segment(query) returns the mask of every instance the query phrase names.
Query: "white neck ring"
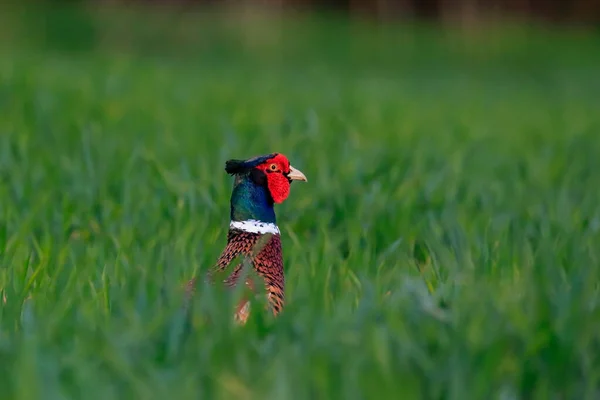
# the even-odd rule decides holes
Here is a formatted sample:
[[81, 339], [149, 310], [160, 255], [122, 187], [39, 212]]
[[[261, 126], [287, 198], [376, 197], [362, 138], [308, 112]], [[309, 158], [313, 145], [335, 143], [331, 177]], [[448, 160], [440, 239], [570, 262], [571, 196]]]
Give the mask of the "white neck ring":
[[268, 233], [280, 235], [280, 231], [276, 224], [272, 223], [255, 220], [246, 220], [244, 221], [230, 221], [230, 228], [241, 230], [245, 232], [254, 233], [264, 234]]

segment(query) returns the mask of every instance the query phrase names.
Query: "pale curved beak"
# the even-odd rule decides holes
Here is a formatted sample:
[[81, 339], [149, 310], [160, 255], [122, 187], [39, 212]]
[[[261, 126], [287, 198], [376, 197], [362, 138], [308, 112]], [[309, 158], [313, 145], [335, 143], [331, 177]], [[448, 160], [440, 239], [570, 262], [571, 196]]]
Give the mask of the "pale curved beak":
[[295, 168], [290, 165], [290, 170], [289, 174], [287, 174], [288, 179], [292, 180], [296, 180], [308, 182], [306, 177], [301, 171]]

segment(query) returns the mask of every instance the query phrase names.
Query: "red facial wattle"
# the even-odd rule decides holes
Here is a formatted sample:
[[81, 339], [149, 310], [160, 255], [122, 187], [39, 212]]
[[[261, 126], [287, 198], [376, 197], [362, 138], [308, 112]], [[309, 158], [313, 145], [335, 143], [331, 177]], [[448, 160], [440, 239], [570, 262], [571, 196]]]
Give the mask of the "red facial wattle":
[[268, 188], [272, 198], [275, 203], [281, 203], [288, 197], [290, 190], [290, 183], [288, 179], [281, 173], [267, 173], [267, 182]]
[[[283, 173], [289, 173], [290, 169], [290, 164], [287, 158], [283, 154], [279, 154], [257, 167], [265, 172], [267, 179], [267, 185], [272, 198], [275, 203], [281, 203], [288, 197], [290, 190], [290, 180]], [[276, 170], [271, 170], [273, 165], [275, 165]]]

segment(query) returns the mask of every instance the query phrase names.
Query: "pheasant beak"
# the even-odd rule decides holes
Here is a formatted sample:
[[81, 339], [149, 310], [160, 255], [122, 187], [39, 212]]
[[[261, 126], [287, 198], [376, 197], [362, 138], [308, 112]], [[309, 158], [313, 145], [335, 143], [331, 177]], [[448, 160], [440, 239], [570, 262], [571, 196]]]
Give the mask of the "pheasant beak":
[[290, 170], [288, 174], [287, 173], [287, 177], [290, 181], [293, 180], [297, 180], [307, 182], [307, 179], [305, 175], [299, 170], [295, 168], [290, 165]]

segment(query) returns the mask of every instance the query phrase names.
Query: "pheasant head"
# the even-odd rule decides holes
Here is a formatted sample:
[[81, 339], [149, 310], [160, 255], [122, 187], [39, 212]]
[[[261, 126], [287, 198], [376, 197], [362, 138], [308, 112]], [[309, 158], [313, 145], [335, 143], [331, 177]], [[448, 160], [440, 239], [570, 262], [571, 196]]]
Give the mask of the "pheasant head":
[[[230, 203], [230, 222], [226, 246], [209, 275], [226, 269], [239, 256], [249, 261], [255, 271], [264, 281], [269, 305], [275, 316], [283, 309], [285, 284], [280, 234], [276, 221], [274, 204], [283, 202], [288, 197], [293, 180], [307, 181], [305, 174], [291, 166], [288, 158], [279, 152], [243, 160], [228, 160], [224, 170], [235, 178]], [[227, 286], [235, 286], [245, 263], [242, 261], [233, 267], [233, 271], [224, 281]], [[243, 299], [236, 311], [236, 318], [244, 324], [249, 314], [249, 299]], [[252, 281], [248, 279], [245, 283], [254, 291]]]
[[[274, 208], [274, 203], [282, 203], [289, 195], [291, 183], [295, 180], [305, 181], [307, 180], [303, 173], [291, 166], [286, 156], [282, 154], [275, 153], [246, 160], [230, 160], [226, 162], [225, 172], [235, 176], [235, 180], [230, 203], [231, 209], [231, 222], [259, 221], [270, 226], [276, 223]], [[248, 222], [245, 226], [249, 226]]]

